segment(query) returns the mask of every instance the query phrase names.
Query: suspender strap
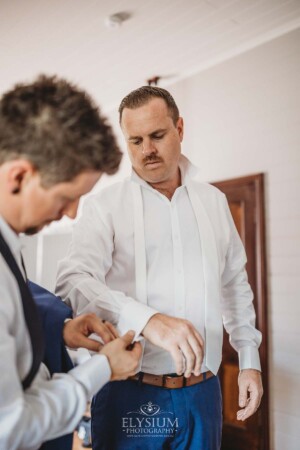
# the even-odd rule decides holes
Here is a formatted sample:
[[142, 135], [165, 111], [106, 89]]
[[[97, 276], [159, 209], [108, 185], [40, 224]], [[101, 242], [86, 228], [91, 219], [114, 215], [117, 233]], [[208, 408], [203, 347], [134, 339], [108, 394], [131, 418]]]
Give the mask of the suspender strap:
[[136, 183], [131, 183], [133, 197], [134, 215], [134, 237], [135, 259], [135, 269], [136, 291], [136, 299], [142, 303], [147, 305], [148, 300], [147, 289], [147, 268], [146, 257], [145, 238], [144, 221], [143, 202], [141, 190], [140, 185]]
[[220, 304], [220, 288], [219, 259], [217, 246], [213, 228], [205, 208], [197, 192], [197, 188], [191, 180], [188, 181], [187, 188], [189, 197], [194, 211], [198, 226], [202, 250], [203, 266], [203, 272], [205, 287], [205, 356], [204, 364], [216, 375], [221, 362], [222, 354], [223, 327]]
[[22, 301], [23, 310], [26, 323], [30, 338], [32, 350], [32, 364], [29, 372], [22, 382], [23, 390], [26, 390], [31, 384], [39, 369], [39, 367], [43, 359], [44, 351], [44, 337], [40, 317], [36, 306], [31, 294], [18, 265], [9, 247], [0, 232], [0, 250], [8, 266], [15, 277], [18, 284]]

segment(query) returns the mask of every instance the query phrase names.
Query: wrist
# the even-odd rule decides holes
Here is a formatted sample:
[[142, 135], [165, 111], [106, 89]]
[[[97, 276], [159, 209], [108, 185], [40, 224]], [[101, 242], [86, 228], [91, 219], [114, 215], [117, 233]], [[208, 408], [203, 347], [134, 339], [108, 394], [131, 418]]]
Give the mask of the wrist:
[[239, 372], [239, 376], [242, 376], [240, 375], [247, 373], [245, 374], [261, 375], [261, 371], [257, 369], [249, 368], [245, 369], [241, 369]]
[[68, 318], [64, 320], [64, 322], [62, 331], [62, 335], [65, 346], [70, 346], [69, 337], [69, 327], [68, 323], [73, 320], [70, 318]]

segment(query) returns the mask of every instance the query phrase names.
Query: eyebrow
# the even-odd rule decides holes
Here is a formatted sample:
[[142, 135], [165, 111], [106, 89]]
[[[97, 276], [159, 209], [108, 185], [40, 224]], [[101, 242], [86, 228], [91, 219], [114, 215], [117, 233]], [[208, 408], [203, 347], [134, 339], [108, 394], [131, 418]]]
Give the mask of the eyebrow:
[[[154, 135], [162, 132], [166, 132], [168, 130], [165, 128], [161, 128], [163, 129], [159, 129], [155, 130], [149, 134], [150, 137]], [[128, 141], [139, 139], [143, 138], [140, 136], [129, 136]]]

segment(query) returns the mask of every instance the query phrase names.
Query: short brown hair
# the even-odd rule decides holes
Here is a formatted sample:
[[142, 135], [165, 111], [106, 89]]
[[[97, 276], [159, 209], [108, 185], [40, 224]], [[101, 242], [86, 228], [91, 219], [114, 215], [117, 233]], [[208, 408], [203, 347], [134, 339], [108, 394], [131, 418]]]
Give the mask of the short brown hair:
[[64, 79], [41, 75], [33, 84], [18, 84], [10, 91], [4, 94], [0, 102], [0, 163], [22, 157], [30, 161], [41, 174], [43, 184], [48, 186], [59, 182], [69, 181], [83, 171], [92, 170], [114, 174], [118, 169], [122, 156], [111, 128], [90, 97], [86, 93]]
[[176, 125], [179, 117], [179, 111], [174, 99], [170, 93], [166, 90], [162, 88], [158, 87], [150, 86], [143, 86], [131, 92], [123, 98], [119, 107], [119, 120], [121, 124], [123, 110], [126, 108], [131, 109], [135, 109], [140, 107], [144, 105], [149, 102], [153, 98], [160, 98], [164, 100], [171, 115], [174, 125]]

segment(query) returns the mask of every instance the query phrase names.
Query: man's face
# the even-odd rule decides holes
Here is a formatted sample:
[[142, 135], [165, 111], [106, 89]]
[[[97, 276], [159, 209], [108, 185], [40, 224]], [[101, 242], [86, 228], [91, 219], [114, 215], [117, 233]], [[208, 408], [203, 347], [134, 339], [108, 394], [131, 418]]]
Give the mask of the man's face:
[[157, 98], [153, 98], [147, 104], [135, 109], [123, 109], [121, 127], [127, 143], [128, 151], [131, 162], [134, 169], [140, 177], [151, 184], [160, 183], [170, 183], [178, 177], [178, 167], [181, 150], [181, 144], [183, 136], [183, 121], [180, 117], [175, 125], [166, 104], [163, 99]]
[[75, 219], [79, 202], [81, 196], [89, 192], [102, 175], [98, 172], [90, 171], [81, 173], [69, 182], [62, 182], [54, 185], [48, 188], [44, 188], [41, 183], [41, 176], [37, 173], [34, 174], [22, 189], [22, 212], [18, 232], [24, 232], [27, 234], [33, 234], [39, 231], [46, 225], [50, 224], [52, 221], [59, 220], [65, 215]]

